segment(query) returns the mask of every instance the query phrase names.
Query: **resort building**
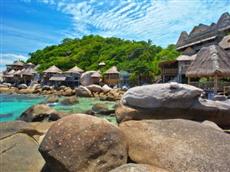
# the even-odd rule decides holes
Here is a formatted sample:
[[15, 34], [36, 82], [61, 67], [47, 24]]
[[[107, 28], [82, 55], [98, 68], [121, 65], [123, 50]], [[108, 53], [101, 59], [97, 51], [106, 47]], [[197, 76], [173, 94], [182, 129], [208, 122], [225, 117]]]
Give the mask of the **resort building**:
[[98, 71], [94, 72], [91, 76], [91, 79], [93, 84], [100, 84], [102, 76], [101, 77], [100, 71]]
[[110, 86], [114, 86], [119, 84], [120, 78], [119, 71], [118, 71], [116, 66], [112, 66], [111, 68], [107, 70], [104, 74], [103, 81], [104, 83]]
[[28, 86], [30, 86], [33, 80], [34, 81], [38, 76], [38, 74], [35, 69], [35, 65], [31, 63], [24, 63], [20, 61], [16, 61], [12, 64], [5, 65], [7, 66], [6, 72], [5, 70], [3, 73], [3, 82], [10, 83], [16, 86], [20, 84], [25, 84]]
[[[205, 89], [219, 91], [223, 91], [224, 87], [230, 86], [229, 77], [227, 73], [220, 71], [229, 69], [228, 65], [230, 58], [230, 13], [223, 13], [217, 22], [218, 23], [212, 23], [210, 26], [202, 24], [195, 26], [189, 34], [183, 30], [176, 44], [177, 50], [181, 52], [181, 55], [176, 60], [172, 61], [165, 61], [160, 63], [159, 66], [161, 70], [161, 78], [162, 82], [167, 82], [174, 81], [182, 83], [187, 83], [198, 86]], [[214, 78], [208, 82], [206, 82], [206, 85], [202, 84], [194, 83], [199, 81], [200, 77], [202, 83], [203, 76], [209, 79], [210, 77]], [[217, 81], [221, 80], [222, 86], [217, 85]], [[203, 73], [210, 73], [207, 75]], [[222, 80], [224, 76], [226, 79]], [[217, 75], [214, 73], [218, 73]]]
[[43, 72], [42, 84], [45, 85], [53, 85], [53, 84], [55, 85], [62, 84], [60, 83], [65, 81], [65, 76], [64, 78], [62, 74], [63, 72], [63, 71], [54, 65], [50, 67], [44, 71]]

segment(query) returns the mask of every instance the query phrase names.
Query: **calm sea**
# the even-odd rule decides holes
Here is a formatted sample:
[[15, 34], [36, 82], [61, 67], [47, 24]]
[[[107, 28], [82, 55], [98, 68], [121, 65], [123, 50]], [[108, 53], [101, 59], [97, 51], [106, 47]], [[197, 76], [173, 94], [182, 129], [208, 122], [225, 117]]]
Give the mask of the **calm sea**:
[[[23, 112], [33, 105], [43, 102], [44, 102], [45, 98], [45, 97], [41, 96], [27, 95], [18, 95], [0, 94], [0, 122], [16, 120]], [[62, 112], [79, 113], [83, 113], [91, 109], [93, 105], [97, 103], [101, 103], [106, 104], [109, 109], [110, 109], [114, 108], [115, 102], [103, 101], [98, 100], [100, 99], [90, 98], [79, 98], [79, 103], [70, 106], [66, 106], [59, 104], [57, 104], [53, 106], [52, 107], [58, 111]], [[104, 118], [110, 121], [110, 122], [117, 123], [114, 121], [116, 121], [115, 117], [109, 116], [98, 115], [99, 117]]]

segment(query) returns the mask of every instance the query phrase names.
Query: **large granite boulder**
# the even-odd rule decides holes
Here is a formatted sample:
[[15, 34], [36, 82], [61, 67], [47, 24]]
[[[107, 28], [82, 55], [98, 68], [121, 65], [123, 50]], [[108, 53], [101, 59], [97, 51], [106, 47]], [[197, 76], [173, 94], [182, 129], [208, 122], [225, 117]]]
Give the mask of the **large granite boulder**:
[[12, 135], [0, 140], [0, 145], [1, 149], [0, 156], [1, 157], [0, 164], [0, 171], [5, 172], [40, 172], [44, 165], [44, 161], [42, 157], [38, 151], [38, 145], [36, 141], [31, 137], [27, 135], [22, 133], [20, 133]]
[[17, 86], [19, 87], [17, 88], [22, 89], [27, 89], [29, 87], [25, 84], [21, 84]]
[[12, 121], [10, 122], [1, 122], [0, 125], [0, 131], [1, 129], [0, 136], [0, 140], [2, 140], [2, 139], [18, 133], [25, 133], [31, 136], [39, 134], [39, 132], [35, 129], [28, 123], [23, 121]]
[[31, 107], [24, 112], [23, 112], [19, 118], [19, 119], [27, 122], [31, 122], [46, 121], [55, 121], [61, 118], [61, 113], [60, 113], [55, 110], [51, 108], [47, 105], [43, 104], [39, 104]]
[[197, 122], [179, 119], [173, 119], [169, 120], [152, 120], [128, 121], [120, 124], [120, 128], [126, 136], [128, 143], [128, 154], [132, 161], [139, 163], [150, 164], [167, 170], [171, 172], [179, 172], [181, 171], [186, 172], [213, 171], [217, 172], [230, 171], [230, 136], [224, 132], [213, 129]]
[[199, 98], [203, 90], [189, 85], [173, 83], [168, 83], [166, 84], [157, 84], [135, 87], [128, 90], [124, 95], [122, 99], [120, 104], [116, 110], [116, 115], [119, 122], [134, 119], [134, 120], [147, 119], [169, 119], [178, 118], [189, 119], [199, 121], [209, 120], [214, 122], [220, 126], [225, 128], [230, 126], [230, 104], [226, 101], [213, 101]]
[[109, 109], [107, 105], [102, 103], [97, 103], [93, 105], [92, 108], [92, 112], [98, 114], [109, 115], [115, 112], [115, 110]]
[[91, 91], [87, 88], [83, 86], [79, 86], [79, 87], [75, 89], [76, 95], [80, 97], [91, 97], [92, 95]]
[[87, 88], [92, 92], [97, 92], [98, 93], [103, 92], [103, 90], [101, 86], [99, 85], [93, 84], [86, 87]]
[[201, 94], [204, 91], [200, 89], [193, 86], [183, 84], [171, 83], [168, 83], [164, 84], [157, 84], [149, 85], [134, 87], [130, 89], [124, 94], [122, 99], [122, 103], [128, 106], [132, 107], [148, 109], [161, 108], [190, 108], [193, 103]]
[[75, 104], [79, 102], [78, 98], [75, 96], [70, 96], [72, 97], [67, 97], [63, 98], [60, 102], [62, 103], [60, 104], [67, 105], [71, 105]]
[[88, 71], [83, 73], [82, 74], [80, 80], [81, 85], [86, 86], [93, 84], [93, 80], [91, 79], [91, 75], [95, 73], [97, 71]]
[[47, 103], [54, 103], [59, 102], [59, 97], [56, 95], [50, 95], [52, 96], [48, 96], [46, 100]]
[[152, 166], [145, 164], [140, 164], [128, 163], [130, 164], [125, 164], [121, 166], [110, 171], [111, 172], [169, 172], [163, 169]]
[[117, 127], [110, 123], [105, 120], [95, 117], [87, 115], [79, 114], [75, 114], [61, 119], [51, 126], [41, 144], [39, 150], [46, 161], [48, 166], [51, 171], [74, 172], [78, 171], [79, 172], [93, 171], [96, 172], [106, 172], [121, 165], [126, 163], [127, 159], [127, 147], [125, 138], [123, 134]]

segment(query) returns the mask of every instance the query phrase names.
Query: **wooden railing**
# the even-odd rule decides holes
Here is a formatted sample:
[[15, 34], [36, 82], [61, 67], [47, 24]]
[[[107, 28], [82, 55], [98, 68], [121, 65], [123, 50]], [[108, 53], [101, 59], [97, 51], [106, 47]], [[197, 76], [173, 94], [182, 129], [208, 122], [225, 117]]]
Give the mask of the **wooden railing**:
[[162, 70], [162, 74], [166, 75], [177, 74], [178, 70], [177, 68], [166, 68], [168, 69], [164, 69]]
[[[208, 81], [204, 83], [198, 82], [189, 82], [189, 84], [203, 89], [206, 90], [213, 90], [214, 86], [214, 82], [212, 81]], [[228, 87], [230, 86], [230, 82], [218, 82], [218, 91], [223, 91], [224, 89], [224, 87]]]

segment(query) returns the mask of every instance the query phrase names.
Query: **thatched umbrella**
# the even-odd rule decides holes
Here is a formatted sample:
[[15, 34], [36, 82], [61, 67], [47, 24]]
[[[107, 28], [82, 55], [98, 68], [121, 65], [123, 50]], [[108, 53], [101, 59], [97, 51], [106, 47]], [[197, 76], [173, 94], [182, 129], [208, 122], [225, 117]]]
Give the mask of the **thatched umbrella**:
[[113, 66], [104, 73], [106, 74], [119, 74], [119, 73], [116, 66]]
[[199, 77], [213, 77], [214, 79], [214, 89], [215, 93], [217, 92], [218, 82], [218, 77], [230, 77], [230, 58], [228, 54], [220, 47], [216, 45], [212, 45], [208, 47], [203, 47], [198, 53], [196, 58], [192, 63], [188, 69], [186, 73], [186, 75], [189, 79], [190, 81], [190, 78]]
[[83, 73], [85, 71], [83, 70], [77, 66], [74, 67], [65, 72], [66, 73]]
[[62, 70], [57, 67], [54, 65], [50, 67], [43, 72], [45, 73], [62, 73]]

